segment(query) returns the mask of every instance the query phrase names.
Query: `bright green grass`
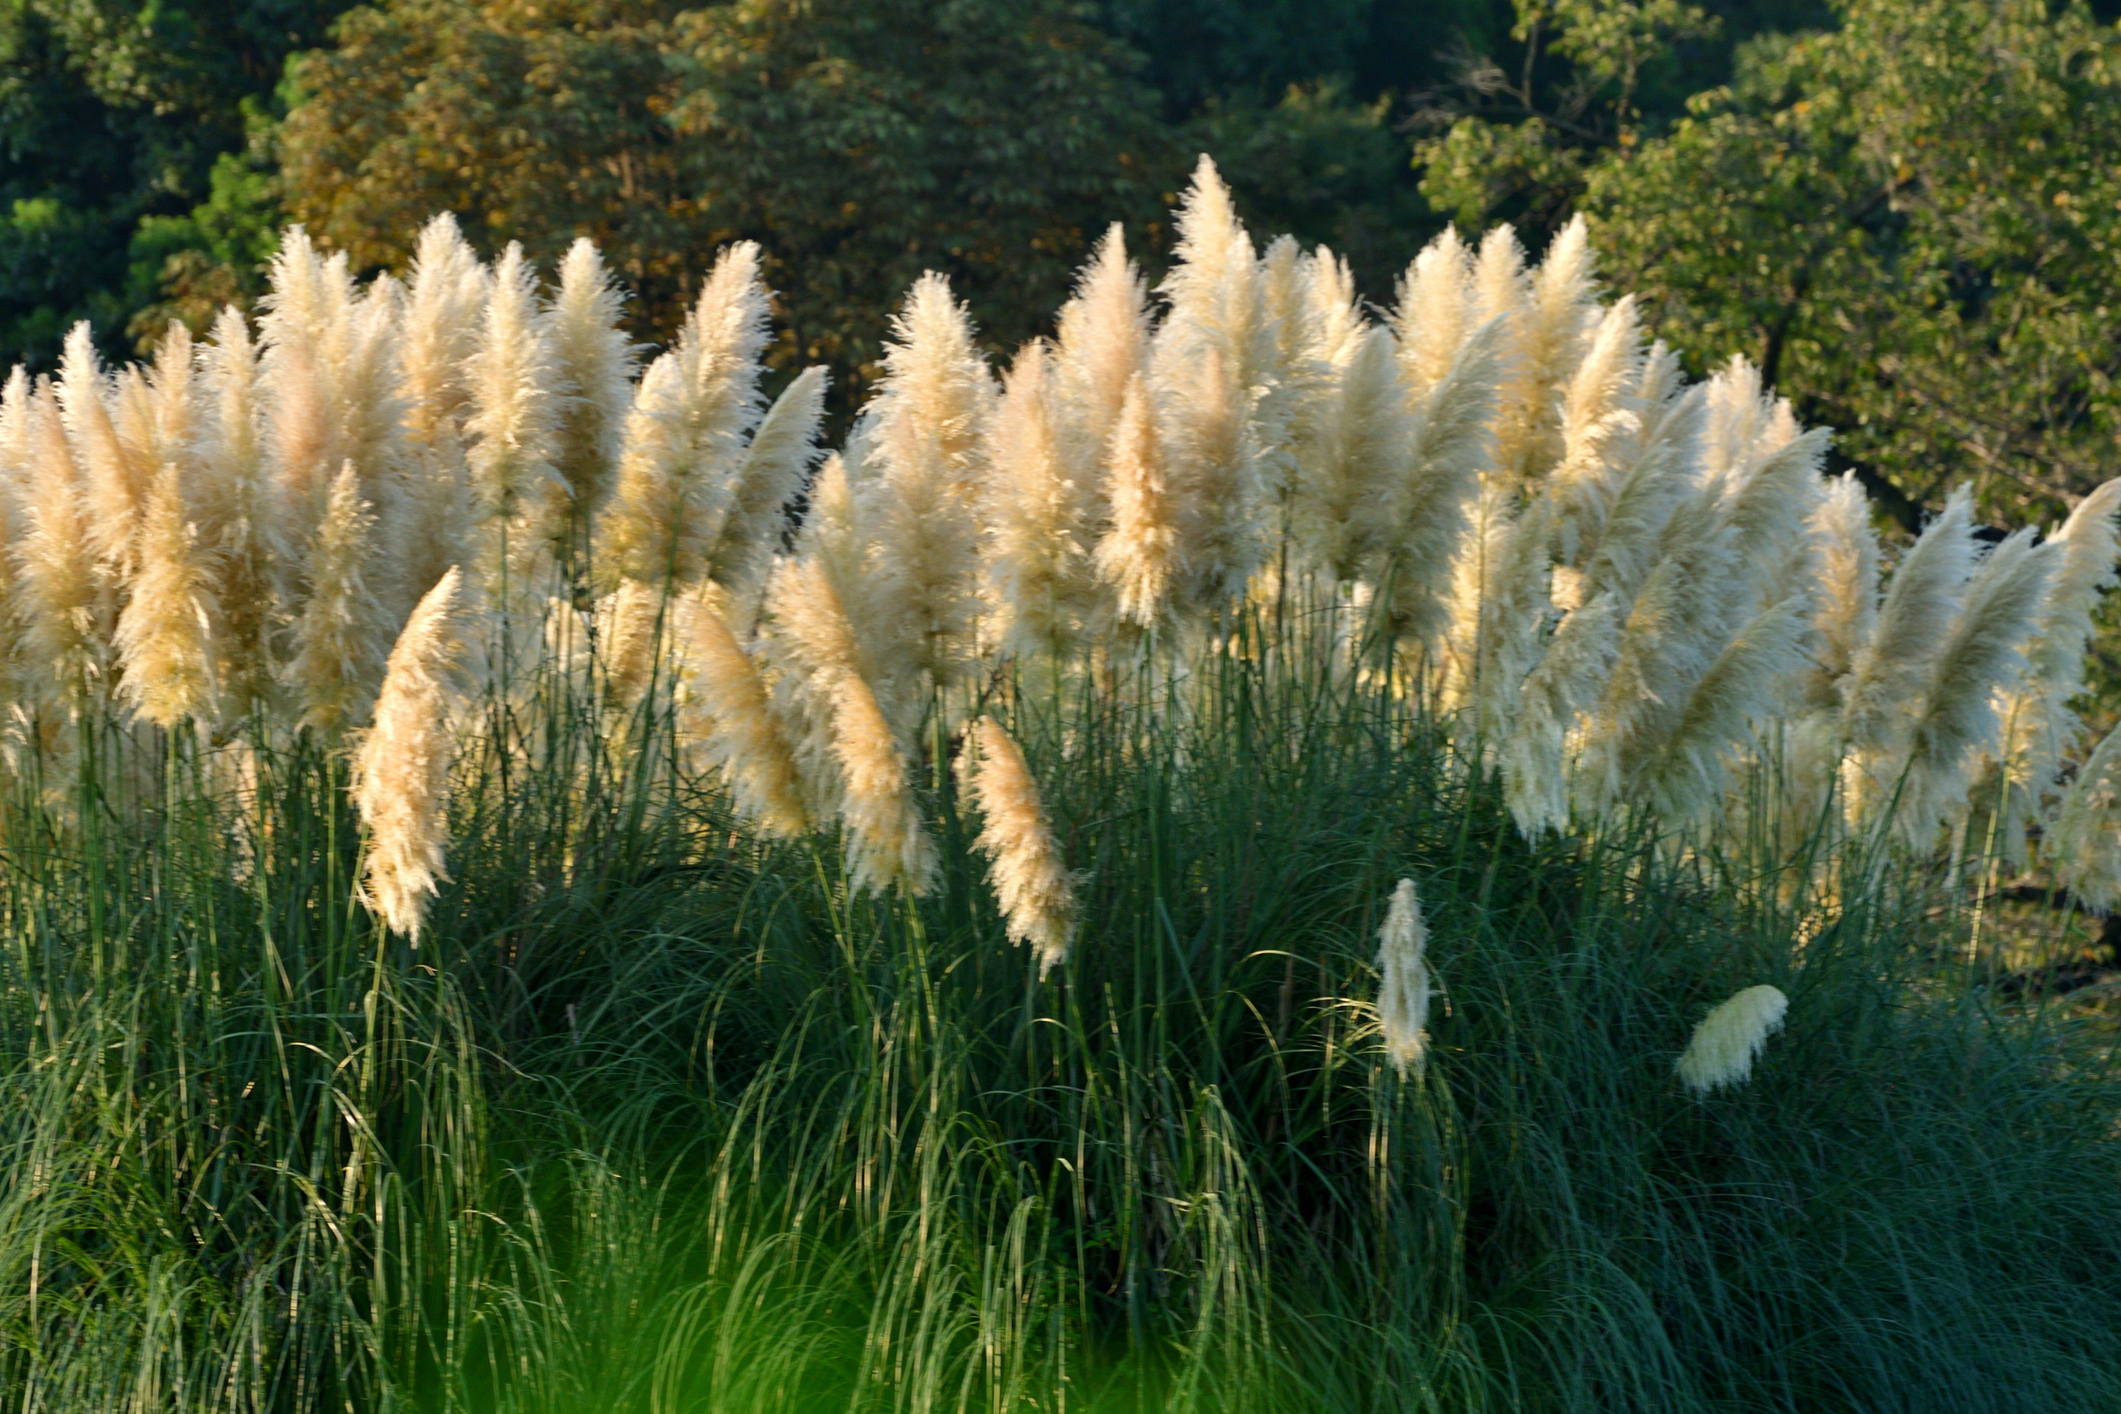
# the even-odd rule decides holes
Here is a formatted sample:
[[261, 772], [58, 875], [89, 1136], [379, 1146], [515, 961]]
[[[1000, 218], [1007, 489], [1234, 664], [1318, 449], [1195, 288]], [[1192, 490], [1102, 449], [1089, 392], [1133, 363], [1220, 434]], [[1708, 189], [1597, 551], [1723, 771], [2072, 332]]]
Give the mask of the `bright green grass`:
[[[1805, 946], [1740, 861], [1692, 861], [1640, 828], [1530, 848], [1421, 715], [1377, 693], [1237, 659], [1179, 686], [1184, 711], [1120, 710], [1116, 695], [999, 684], [990, 701], [1026, 743], [1081, 879], [1086, 925], [1074, 960], [1046, 984], [1004, 939], [945, 770], [930, 762], [929, 812], [947, 864], [927, 901], [848, 899], [831, 845], [763, 847], [729, 824], [719, 796], [671, 769], [666, 722], [644, 716], [619, 733], [557, 688], [510, 722], [523, 756], [466, 760], [454, 876], [420, 949], [380, 935], [348, 893], [358, 842], [331, 762], [309, 750], [261, 760], [259, 805], [241, 812], [178, 751], [147, 826], [116, 804], [60, 838], [19, 807], [8, 839], [0, 1132], [0, 1405], [16, 1410], [922, 1411], [2082, 1411], [2121, 1408], [2121, 1239], [2107, 1215], [2121, 1177], [2115, 1079], [2105, 1042], [2056, 1013], [2005, 1009], [1953, 962], [1961, 926], [1908, 879], [1875, 880]], [[1369, 961], [1385, 898], [1402, 873], [1420, 884], [1442, 987], [1425, 1078], [1379, 1070]], [[1790, 992], [1791, 1017], [1746, 1088], [1695, 1101], [1670, 1066], [1706, 1006], [1758, 981]]]

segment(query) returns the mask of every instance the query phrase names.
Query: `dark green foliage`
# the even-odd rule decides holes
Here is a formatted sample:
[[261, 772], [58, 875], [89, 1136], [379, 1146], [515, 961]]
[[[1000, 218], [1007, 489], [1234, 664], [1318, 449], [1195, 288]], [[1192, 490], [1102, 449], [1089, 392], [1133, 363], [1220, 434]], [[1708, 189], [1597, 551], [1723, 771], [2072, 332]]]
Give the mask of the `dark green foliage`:
[[[1960, 932], [1913, 880], [1869, 880], [1799, 946], [1782, 902], [1626, 826], [1596, 838], [1522, 843], [1490, 782], [1465, 776], [1438, 726], [1390, 695], [1283, 673], [1241, 639], [1185, 687], [1186, 706], [1001, 683], [992, 703], [1028, 747], [1081, 885], [1086, 925], [1074, 958], [1044, 984], [1004, 937], [946, 770], [930, 761], [924, 798], [946, 865], [930, 900], [849, 896], [831, 844], [764, 846], [731, 829], [718, 791], [665, 769], [668, 721], [644, 715], [619, 732], [596, 701], [552, 686], [512, 712], [515, 749], [464, 760], [452, 875], [420, 950], [381, 936], [347, 893], [355, 839], [331, 759], [308, 748], [262, 757], [256, 806], [244, 808], [172, 752], [166, 805], [142, 833], [46, 836], [12, 815], [0, 1069], [0, 1386], [14, 1407], [620, 1411], [1038, 1407], [1139, 1411], [1985, 1410], [2029, 1414], [2106, 1408], [2121, 1361], [2103, 1334], [2121, 1314], [2105, 1197], [2121, 1176], [2107, 1035], [2059, 1012], [2002, 1010], [1957, 962]], [[1383, 901], [1402, 873], [1420, 883], [1441, 987], [1427, 1073], [1401, 1080], [1382, 1064], [1367, 1003]], [[1787, 989], [1792, 1018], [1745, 1087], [1694, 1100], [1670, 1074], [1693, 1021], [1740, 985]]]
[[[217, 162], [241, 159], [248, 143], [244, 105], [270, 97], [286, 54], [321, 41], [336, 0], [189, 0], [135, 5], [124, 0], [12, 0], [0, 9], [0, 301], [0, 342], [38, 367], [49, 366], [67, 326], [91, 317], [113, 351], [130, 348], [122, 340], [132, 316], [188, 271], [167, 264], [181, 250], [213, 251], [214, 241], [175, 242], [169, 221], [184, 222], [202, 204], [214, 212], [203, 219], [269, 227], [278, 215], [268, 193], [216, 178]], [[246, 239], [230, 272], [252, 267], [258, 242]]]

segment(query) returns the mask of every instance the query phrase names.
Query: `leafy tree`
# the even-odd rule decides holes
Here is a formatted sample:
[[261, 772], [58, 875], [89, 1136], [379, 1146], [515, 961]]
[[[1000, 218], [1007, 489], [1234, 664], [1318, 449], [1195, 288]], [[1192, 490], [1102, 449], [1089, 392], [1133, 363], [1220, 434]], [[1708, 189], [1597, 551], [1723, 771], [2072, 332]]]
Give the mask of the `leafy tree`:
[[1053, 0], [748, 0], [687, 11], [597, 0], [402, 0], [347, 15], [335, 49], [307, 56], [296, 68], [302, 99], [286, 120], [281, 149], [290, 211], [365, 266], [401, 263], [422, 217], [447, 208], [492, 244], [513, 238], [548, 259], [578, 235], [596, 237], [634, 284], [655, 327], [671, 324], [715, 245], [741, 237], [760, 241], [784, 306], [782, 357], [862, 369], [876, 358], [887, 312], [923, 268], [947, 273], [998, 342], [1031, 334], [1109, 219], [1153, 219], [1174, 183], [1180, 156], [1155, 118], [1153, 95], [1130, 76], [1128, 53]]
[[1684, 115], [1691, 95], [1728, 81], [1737, 48], [1754, 36], [1822, 29], [1834, 21], [1827, 0], [1513, 0], [1514, 25], [1459, 54], [1451, 80], [1434, 90], [1416, 122], [1436, 133], [1418, 146], [1422, 190], [1434, 207], [1472, 229], [1505, 218], [1540, 237], [1560, 227], [1581, 196], [1591, 165], [1663, 131]]
[[2121, 470], [2121, 296], [2121, 35], [2076, 3], [2051, 8], [2041, 0], [1849, 0], [1835, 32], [1753, 45], [1733, 85], [1703, 94], [1668, 135], [1605, 156], [1588, 170], [1586, 201], [1620, 284], [1642, 291], [1657, 327], [1699, 362], [1742, 349], [1798, 400], [1806, 418], [1838, 427], [1839, 445], [1881, 502], [1910, 525], [1959, 481], [1970, 481], [1996, 516], [2054, 515], [2072, 498]]
[[[15, 354], [46, 365], [72, 321], [93, 316], [116, 351], [131, 313], [155, 297], [173, 259], [183, 255], [187, 221], [222, 228], [271, 225], [270, 183], [249, 155], [250, 137], [289, 52], [319, 41], [337, 0], [3, 0], [0, 9], [0, 333]], [[256, 242], [246, 237], [227, 253], [247, 263], [256, 255]], [[198, 256], [176, 260], [197, 270]]]

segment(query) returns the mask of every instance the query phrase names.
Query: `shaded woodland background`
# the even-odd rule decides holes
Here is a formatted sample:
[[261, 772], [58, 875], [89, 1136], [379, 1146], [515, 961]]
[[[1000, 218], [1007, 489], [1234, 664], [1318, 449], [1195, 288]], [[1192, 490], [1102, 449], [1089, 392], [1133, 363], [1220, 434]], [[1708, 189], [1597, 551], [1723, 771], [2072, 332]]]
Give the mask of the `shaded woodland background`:
[[1574, 211], [1588, 213], [1611, 285], [1642, 292], [1651, 324], [1700, 372], [1741, 351], [1837, 441], [1882, 510], [1910, 529], [1966, 480], [1992, 520], [2048, 520], [2120, 465], [2121, 0], [1711, 0], [742, 0], [689, 7], [655, 0], [397, 0], [345, 9], [329, 0], [4, 0], [0, 19], [0, 339], [36, 370], [52, 367], [66, 329], [88, 317], [112, 357], [150, 348], [174, 317], [201, 331], [222, 304], [253, 301], [281, 224], [297, 220], [364, 271], [402, 266], [420, 220], [446, 208], [489, 253], [513, 239], [548, 262], [579, 234], [595, 237], [631, 285], [636, 336], [663, 342], [717, 245], [742, 237], [762, 242], [784, 322], [776, 366], [827, 361], [848, 407], [873, 377], [888, 310], [923, 269], [946, 272], [997, 352], [1039, 332], [1095, 237], [1115, 219], [1154, 269], [1171, 239], [1163, 215], [1198, 152], [1216, 157], [1251, 223], [1342, 252], [1374, 300], [1437, 229], [1512, 221], [1535, 248]]

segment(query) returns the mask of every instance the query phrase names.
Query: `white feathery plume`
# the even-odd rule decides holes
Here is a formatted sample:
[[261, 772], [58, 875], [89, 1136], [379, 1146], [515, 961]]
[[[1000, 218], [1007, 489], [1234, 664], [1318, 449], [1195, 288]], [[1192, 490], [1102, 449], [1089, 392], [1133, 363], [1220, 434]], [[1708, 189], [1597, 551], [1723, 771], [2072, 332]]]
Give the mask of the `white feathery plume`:
[[1830, 482], [1820, 507], [1811, 520], [1811, 534], [1819, 549], [1817, 560], [1820, 572], [1814, 619], [1820, 650], [1819, 661], [1809, 676], [1807, 698], [1814, 709], [1839, 709], [1839, 685], [1854, 669], [1858, 654], [1875, 632], [1879, 609], [1879, 551], [1867, 498], [1851, 472]]
[[1801, 594], [1765, 609], [1734, 636], [1692, 688], [1653, 751], [1620, 766], [1628, 788], [1676, 823], [1686, 822], [1722, 799], [1729, 779], [1731, 757], [1749, 744], [1755, 723], [1781, 709], [1784, 683], [1802, 666], [1809, 603]]
[[2084, 762], [2063, 795], [2044, 845], [2062, 882], [2089, 909], [2109, 912], [2121, 906], [2121, 726], [2105, 734]]
[[1193, 608], [1218, 608], [1242, 592], [1265, 557], [1264, 513], [1274, 461], [1285, 432], [1286, 404], [1271, 385], [1277, 330], [1266, 315], [1259, 268], [1250, 239], [1237, 219], [1231, 195], [1211, 160], [1203, 155], [1175, 219], [1179, 235], [1173, 267], [1160, 289], [1170, 300], [1170, 311], [1157, 334], [1154, 373], [1168, 481], [1177, 510], [1183, 597]]
[[809, 553], [775, 561], [768, 575], [760, 653], [771, 674], [771, 708], [790, 744], [803, 794], [813, 818], [832, 817], [842, 812], [845, 789], [837, 751], [837, 707], [832, 689], [842, 677], [860, 677], [863, 655], [828, 564]]
[[9, 496], [19, 496], [25, 487], [30, 467], [30, 402], [33, 384], [25, 365], [18, 363], [13, 366], [0, 393], [0, 488]]
[[1181, 567], [1177, 512], [1153, 406], [1145, 378], [1137, 374], [1131, 381], [1113, 440], [1108, 491], [1112, 521], [1110, 530], [1094, 548], [1097, 576], [1113, 592], [1116, 619], [1146, 629], [1165, 619], [1172, 589]]
[[1524, 252], [1513, 228], [1505, 224], [1491, 228], [1483, 237], [1473, 265], [1474, 318], [1481, 323], [1500, 318], [1509, 330], [1508, 339], [1513, 352], [1522, 333], [1517, 326], [1527, 312], [1525, 306], [1530, 294], [1524, 266]]
[[1461, 733], [1495, 751], [1505, 742], [1524, 681], [1539, 660], [1541, 631], [1549, 611], [1550, 544], [1554, 520], [1554, 502], [1542, 494], [1513, 516], [1508, 509], [1513, 495], [1498, 484], [1485, 490], [1473, 533], [1467, 537], [1453, 571], [1445, 704], [1448, 709], [1471, 713], [1461, 722]]
[[556, 469], [557, 378], [547, 325], [538, 308], [535, 274], [519, 243], [511, 241], [495, 269], [466, 370], [471, 402], [464, 430], [472, 441], [468, 455], [481, 520], [508, 522], [530, 507], [544, 507], [566, 489]]
[[1289, 530], [1303, 565], [1335, 582], [1355, 578], [1361, 567], [1392, 551], [1395, 525], [1376, 516], [1380, 506], [1406, 498], [1409, 478], [1408, 457], [1417, 451], [1393, 334], [1378, 326], [1364, 333], [1332, 388], [1335, 405], [1289, 493]]
[[971, 750], [961, 757], [960, 768], [984, 821], [974, 844], [991, 859], [989, 879], [999, 901], [1012, 942], [1031, 945], [1036, 955], [1041, 979], [1067, 959], [1077, 928], [1077, 908], [1071, 881], [1036, 783], [1015, 741], [991, 718], [982, 716], [972, 725]]
[[1894, 822], [1905, 838], [1920, 846], [1966, 806], [1970, 772], [1980, 759], [1999, 749], [1998, 689], [2013, 680], [2023, 664], [2022, 649], [2034, 627], [2057, 560], [2052, 546], [2035, 545], [2035, 531], [2029, 527], [2010, 535], [1984, 558], [1969, 583], [1956, 622], [1933, 656], [1930, 678], [1908, 738], [1905, 784]]
[[1387, 1057], [1402, 1080], [1410, 1068], [1418, 1078], [1425, 1068], [1427, 1045], [1426, 1024], [1434, 983], [1425, 955], [1427, 932], [1413, 880], [1401, 879], [1393, 894], [1379, 936], [1380, 987], [1377, 1006]]
[[487, 274], [462, 237], [455, 218], [446, 213], [434, 217], [420, 230], [404, 307], [399, 391], [404, 401], [406, 430], [416, 449], [439, 450], [459, 437], [471, 397], [468, 367], [478, 335], [480, 315], [487, 298]]
[[[1080, 435], [1084, 447], [1070, 451], [1093, 468], [1099, 465], [1123, 409], [1129, 384], [1146, 364], [1151, 336], [1145, 284], [1138, 268], [1128, 259], [1121, 227], [1115, 222], [1098, 244], [1090, 264], [1080, 273], [1073, 295], [1059, 310], [1054, 370], [1060, 394], [1069, 409], [1068, 425]], [[1089, 483], [1092, 477], [1079, 473], [1079, 479]]]
[[1517, 359], [1511, 384], [1503, 397], [1498, 427], [1498, 464], [1520, 481], [1542, 479], [1562, 456], [1559, 422], [1560, 393], [1581, 361], [1588, 334], [1598, 316], [1587, 227], [1580, 213], [1552, 240], [1542, 262], [1532, 276], [1516, 320]]
[[880, 894], [902, 881], [915, 896], [929, 891], [938, 865], [934, 848], [921, 821], [899, 745], [873, 692], [859, 674], [843, 671], [818, 685], [832, 703], [834, 714], [834, 749], [844, 786], [840, 816], [846, 828], [848, 862], [854, 885]]
[[1857, 650], [1844, 692], [1840, 734], [1852, 758], [1850, 814], [1858, 820], [1873, 811], [1894, 790], [1908, 731], [1929, 687], [1938, 652], [1948, 636], [1975, 565], [1970, 493], [1962, 487], [1952, 493], [1943, 511], [1933, 519], [1893, 572], [1870, 639]]
[[[1605, 519], [1622, 483], [1615, 475], [1629, 469], [1615, 464], [1611, 454], [1627, 432], [1640, 421], [1642, 413], [1627, 405], [1629, 389], [1639, 375], [1644, 350], [1632, 295], [1607, 309], [1567, 387], [1560, 420], [1561, 456], [1552, 473], [1560, 508], [1558, 546], [1562, 564], [1579, 571], [1601, 536]], [[1564, 609], [1577, 606], [1563, 599]]]
[[[418, 941], [439, 882], [445, 880], [452, 743], [447, 720], [451, 675], [460, 654], [455, 621], [460, 576], [452, 569], [421, 598], [390, 651], [371, 728], [364, 733], [353, 757], [350, 795], [369, 833], [363, 866], [363, 897], [391, 929]], [[351, 474], [342, 473], [341, 482], [351, 488]]]
[[598, 522], [596, 552], [601, 572], [613, 581], [622, 574], [650, 586], [692, 583], [708, 571], [707, 554], [728, 511], [733, 482], [749, 434], [760, 416], [760, 355], [768, 337], [769, 295], [760, 278], [758, 246], [740, 241], [722, 251], [674, 349], [653, 361], [636, 389], [615, 489]]
[[114, 639], [122, 669], [118, 692], [140, 718], [167, 729], [188, 718], [204, 724], [214, 718], [217, 698], [215, 621], [218, 615], [211, 569], [199, 543], [198, 531], [187, 515], [180, 473], [176, 463], [167, 463], [150, 493], [140, 527], [137, 570], [128, 602], [118, 618]]
[[739, 809], [766, 835], [796, 839], [810, 826], [794, 756], [771, 707], [768, 691], [752, 658], [738, 642], [721, 613], [706, 599], [686, 600], [693, 694], [702, 722], [705, 760], [728, 781]]
[[782, 392], [755, 429], [736, 474], [720, 533], [708, 552], [709, 574], [714, 583], [732, 591], [745, 590], [761, 579], [787, 528], [789, 511], [820, 455], [817, 445], [829, 375], [823, 367], [806, 368]]
[[1599, 529], [1596, 545], [1586, 559], [1580, 591], [1587, 601], [1605, 593], [1630, 604], [1654, 568], [1664, 548], [1664, 537], [1678, 509], [1698, 491], [1693, 475], [1703, 417], [1703, 400], [1698, 387], [1666, 399], [1645, 410], [1646, 427], [1633, 441], [1626, 473], [1620, 478]]
[[275, 692], [276, 637], [283, 626], [285, 597], [281, 509], [269, 478], [262, 439], [258, 355], [242, 314], [230, 307], [217, 318], [210, 343], [199, 350], [200, 374], [207, 405], [197, 500], [201, 543], [214, 568], [220, 649], [216, 673], [227, 711], [238, 718], [270, 703]]
[[1456, 580], [1468, 531], [1467, 507], [1479, 494], [1483, 469], [1491, 463], [1493, 444], [1491, 425], [1499, 394], [1500, 358], [1509, 327], [1500, 319], [1487, 321], [1462, 342], [1452, 363], [1418, 406], [1412, 431], [1405, 477], [1399, 485], [1385, 487], [1367, 518], [1385, 540], [1366, 573], [1384, 596], [1394, 639], [1407, 644], [1432, 643], [1452, 620], [1454, 605], [1465, 606]]
[[1687, 1047], [1674, 1067], [1681, 1081], [1697, 1095], [1705, 1095], [1718, 1088], [1745, 1083], [1771, 1035], [1782, 1029], [1788, 1009], [1788, 999], [1780, 990], [1767, 984], [1743, 989], [1713, 1009], [1695, 1028]]
[[846, 450], [827, 453], [807, 490], [808, 507], [795, 538], [795, 557], [818, 561], [830, 575], [835, 585], [856, 586], [861, 578], [866, 543], [849, 467], [850, 460], [859, 461], [862, 447], [858, 426]]
[[2084, 662], [2094, 629], [2093, 614], [2104, 591], [2116, 584], [2121, 545], [2116, 536], [2116, 517], [2121, 514], [2121, 479], [2108, 481], [2081, 500], [2050, 544], [2060, 559], [2026, 647], [2027, 669], [2006, 692], [1999, 706], [2007, 735], [2001, 755], [2012, 800], [2006, 808], [2012, 818], [2014, 834], [2040, 808], [2042, 796], [2053, 784], [2065, 752], [2083, 727], [2069, 704], [2083, 689]]
[[594, 514], [610, 492], [622, 446], [638, 353], [621, 326], [625, 298], [591, 241], [576, 239], [559, 266], [559, 288], [543, 320], [553, 372], [552, 389], [557, 401], [552, 464], [565, 489], [571, 516]]
[[1506, 799], [1521, 833], [1530, 840], [1567, 824], [1569, 803], [1566, 743], [1576, 718], [1598, 700], [1618, 655], [1629, 603], [1610, 590], [1566, 615], [1520, 690], [1518, 708], [1505, 724], [1509, 733], [1502, 752]]
[[1417, 256], [1401, 279], [1392, 322], [1409, 398], [1419, 406], [1458, 360], [1461, 346], [1478, 325], [1476, 293], [1472, 277], [1471, 255], [1454, 227], [1448, 227]]
[[325, 513], [313, 534], [305, 566], [308, 594], [292, 630], [292, 651], [285, 673], [304, 726], [333, 735], [359, 723], [367, 714], [382, 673], [388, 632], [369, 582], [376, 519], [368, 502], [362, 497], [357, 473], [349, 460], [332, 483]]
[[920, 680], [940, 689], [952, 683], [966, 661], [978, 606], [978, 505], [985, 492], [984, 434], [994, 396], [993, 381], [975, 344], [970, 320], [943, 277], [930, 271], [916, 282], [894, 324], [876, 397], [870, 409], [872, 443], [855, 492], [871, 529], [872, 569], [863, 590], [862, 620], [893, 643], [878, 650], [895, 682], [876, 684], [886, 700], [918, 702]]
[[987, 510], [986, 573], [990, 600], [1007, 626], [1000, 643], [1006, 652], [1023, 655], [1065, 652], [1081, 628], [1091, 591], [1090, 528], [1081, 517], [1083, 505], [1064, 446], [1067, 435], [1047, 345], [1035, 340], [1022, 348], [1007, 376], [990, 432], [990, 483]]

